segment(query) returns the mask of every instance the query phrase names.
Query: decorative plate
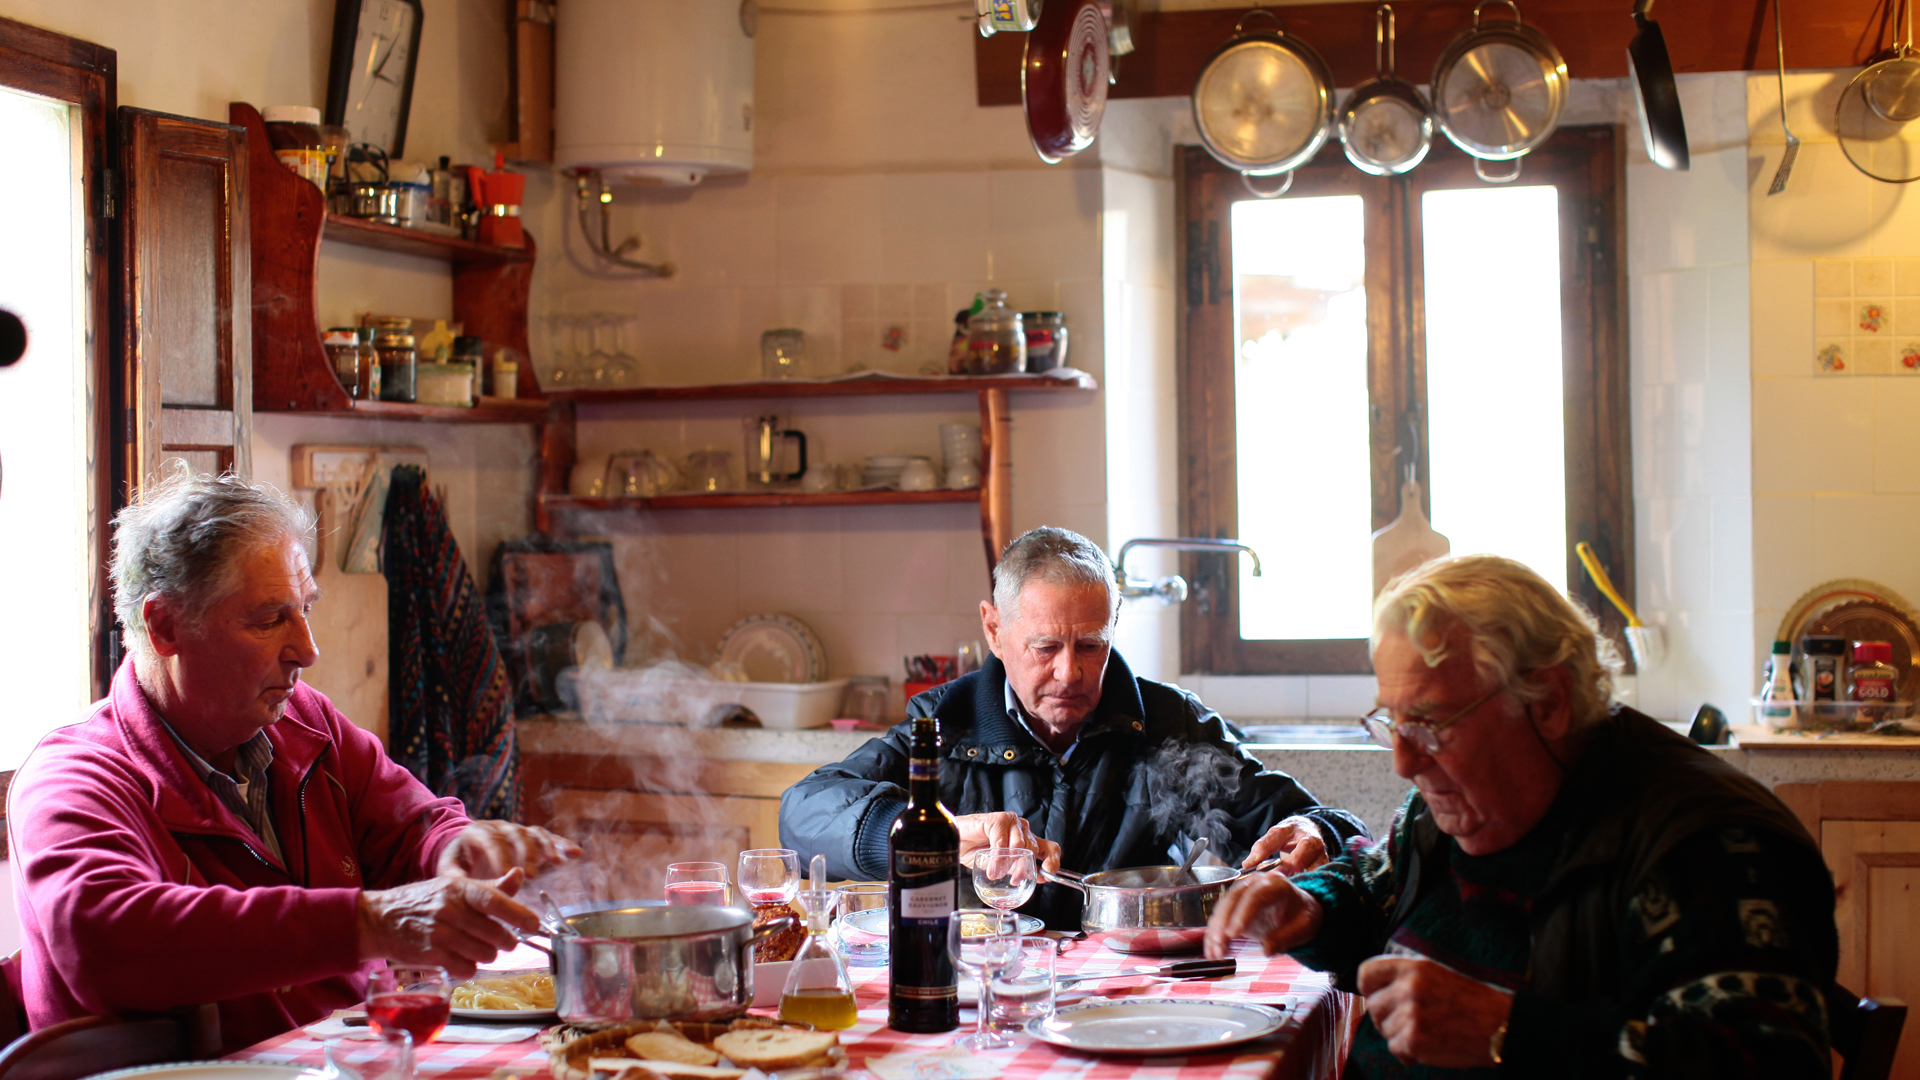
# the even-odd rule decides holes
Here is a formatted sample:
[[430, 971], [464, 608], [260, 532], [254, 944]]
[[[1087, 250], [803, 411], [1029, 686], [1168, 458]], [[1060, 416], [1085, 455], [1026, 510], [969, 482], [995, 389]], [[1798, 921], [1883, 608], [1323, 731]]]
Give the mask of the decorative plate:
[[825, 681], [827, 670], [825, 650], [818, 636], [802, 622], [787, 615], [769, 614], [743, 618], [723, 635], [719, 648], [719, 659], [724, 663], [738, 664], [748, 675], [748, 681], [776, 683], [808, 683]]
[[1264, 1005], [1169, 1000], [1116, 1003], [1093, 1002], [1060, 1009], [1053, 1016], [1030, 1021], [1025, 1031], [1034, 1038], [1061, 1047], [1084, 1052], [1140, 1056], [1156, 1056], [1208, 1052], [1259, 1039], [1279, 1029], [1285, 1020], [1280, 1009]]
[[117, 1080], [152, 1077], [158, 1080], [322, 1080], [329, 1075], [322, 1069], [251, 1061], [197, 1061], [132, 1067], [98, 1074], [89, 1080]]

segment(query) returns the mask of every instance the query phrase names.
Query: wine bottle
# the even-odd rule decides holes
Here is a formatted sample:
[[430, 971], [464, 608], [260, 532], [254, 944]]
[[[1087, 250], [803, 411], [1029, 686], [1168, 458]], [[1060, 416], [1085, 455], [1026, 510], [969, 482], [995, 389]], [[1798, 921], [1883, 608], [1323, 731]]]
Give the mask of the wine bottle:
[[958, 1025], [958, 994], [954, 964], [948, 952], [948, 926], [957, 902], [959, 836], [953, 817], [938, 801], [938, 722], [930, 717], [913, 719], [909, 765], [909, 804], [892, 826], [889, 838], [890, 964], [889, 1026], [898, 1031], [924, 1033], [951, 1031]]

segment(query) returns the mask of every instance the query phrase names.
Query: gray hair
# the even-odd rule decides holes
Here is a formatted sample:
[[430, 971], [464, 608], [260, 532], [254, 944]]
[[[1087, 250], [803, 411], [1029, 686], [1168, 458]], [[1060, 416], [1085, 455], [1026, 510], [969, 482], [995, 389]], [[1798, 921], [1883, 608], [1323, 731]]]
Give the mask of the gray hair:
[[1003, 552], [992, 573], [994, 606], [1009, 618], [1017, 617], [1019, 598], [1026, 584], [1036, 577], [1053, 584], [1101, 587], [1108, 591], [1113, 611], [1117, 612], [1120, 602], [1119, 586], [1112, 564], [1103, 550], [1084, 536], [1065, 529], [1044, 526], [1032, 530], [1013, 540]]
[[154, 657], [144, 621], [143, 605], [150, 596], [162, 595], [178, 603], [190, 624], [235, 589], [239, 556], [285, 537], [310, 543], [316, 526], [310, 511], [269, 486], [251, 483], [228, 472], [218, 477], [195, 473], [182, 462], [165, 478], [142, 493], [140, 501], [121, 510], [114, 519], [115, 536], [111, 570], [115, 613], [129, 648], [140, 661], [151, 662]]

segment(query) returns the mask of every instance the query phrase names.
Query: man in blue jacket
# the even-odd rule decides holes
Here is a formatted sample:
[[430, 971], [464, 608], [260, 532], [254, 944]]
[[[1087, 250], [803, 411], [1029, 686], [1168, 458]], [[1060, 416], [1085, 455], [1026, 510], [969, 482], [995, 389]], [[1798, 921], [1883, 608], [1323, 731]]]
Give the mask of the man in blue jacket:
[[[1168, 863], [1203, 836], [1222, 859], [1253, 861], [1282, 854], [1287, 873], [1310, 869], [1367, 831], [1353, 815], [1322, 807], [1291, 777], [1267, 770], [1240, 746], [1239, 734], [1192, 695], [1176, 687], [1136, 677], [1110, 645], [1120, 599], [1112, 565], [1097, 545], [1070, 531], [1043, 527], [1012, 541], [995, 569], [993, 601], [980, 604], [983, 627], [992, 655], [982, 669], [913, 698], [908, 716], [937, 716], [941, 732], [941, 801], [958, 817], [962, 862], [993, 845], [1029, 848], [1048, 865], [1083, 872]], [[905, 804], [910, 725], [901, 724], [834, 765], [822, 767], [784, 794], [780, 814], [782, 842], [807, 857], [825, 853], [832, 876], [871, 880], [886, 878], [888, 833]], [[1025, 909], [1059, 928], [1079, 928], [1080, 902], [1071, 891], [1049, 884]]]

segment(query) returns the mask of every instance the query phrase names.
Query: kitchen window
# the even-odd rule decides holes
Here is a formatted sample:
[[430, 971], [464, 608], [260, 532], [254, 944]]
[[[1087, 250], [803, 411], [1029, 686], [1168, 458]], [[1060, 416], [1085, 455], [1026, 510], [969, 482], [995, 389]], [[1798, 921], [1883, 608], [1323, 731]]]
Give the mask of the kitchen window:
[[1633, 567], [1622, 261], [1621, 134], [1613, 127], [1565, 128], [1527, 157], [1516, 183], [1491, 185], [1476, 178], [1471, 159], [1443, 144], [1404, 178], [1377, 178], [1357, 171], [1331, 143], [1279, 199], [1261, 199], [1199, 147], [1181, 149], [1181, 433], [1185, 534], [1237, 538], [1259, 551], [1265, 572], [1254, 578], [1249, 560], [1211, 554], [1185, 556], [1196, 597], [1183, 610], [1183, 670], [1218, 674], [1365, 674], [1373, 587], [1371, 533], [1395, 520], [1408, 474], [1419, 483], [1425, 512], [1456, 553], [1492, 552], [1520, 559], [1594, 610], [1617, 639], [1618, 621], [1579, 568], [1572, 546], [1585, 538], [1631, 596]]

